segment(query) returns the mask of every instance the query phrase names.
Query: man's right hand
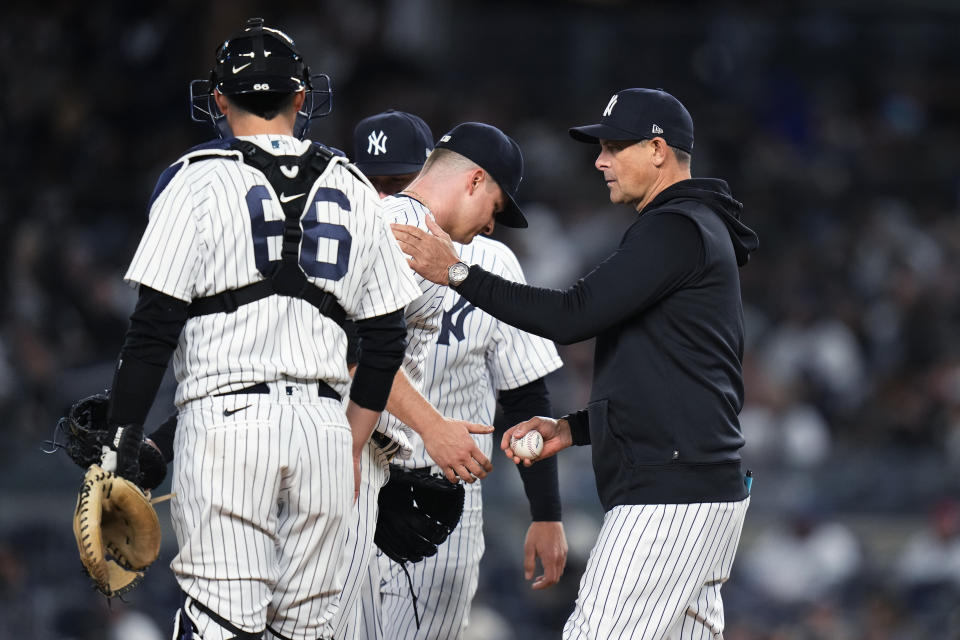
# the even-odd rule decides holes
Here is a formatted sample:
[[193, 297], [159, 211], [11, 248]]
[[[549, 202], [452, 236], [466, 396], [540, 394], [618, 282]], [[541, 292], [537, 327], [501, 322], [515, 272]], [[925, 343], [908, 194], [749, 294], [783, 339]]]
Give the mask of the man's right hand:
[[488, 434], [493, 432], [493, 427], [444, 417], [440, 422], [420, 433], [427, 451], [434, 462], [442, 470], [448, 481], [455, 484], [460, 480], [469, 483], [486, 476], [493, 467], [489, 459], [483, 454], [470, 434]]
[[[572, 445], [572, 436], [569, 423], [563, 419], [558, 420], [547, 417], [535, 416], [529, 420], [522, 422], [507, 430], [504, 434], [501, 441], [501, 448], [507, 457], [517, 464], [521, 463], [528, 467], [535, 462], [549, 457]], [[543, 449], [535, 460], [521, 458], [514, 453], [511, 447], [511, 437], [521, 438], [531, 430], [539, 431], [544, 441]]]

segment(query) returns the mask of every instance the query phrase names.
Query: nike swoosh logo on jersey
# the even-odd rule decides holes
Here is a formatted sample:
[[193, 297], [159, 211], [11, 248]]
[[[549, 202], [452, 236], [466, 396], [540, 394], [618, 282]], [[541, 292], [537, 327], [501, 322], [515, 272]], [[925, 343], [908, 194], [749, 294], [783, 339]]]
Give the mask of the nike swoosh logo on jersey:
[[305, 193], [301, 193], [289, 196], [284, 195], [286, 194], [281, 193], [279, 198], [282, 203], [286, 203], [305, 195]]
[[235, 74], [244, 69], [252, 64], [252, 63], [248, 62], [248, 63], [238, 66], [234, 65], [232, 69], [233, 74]]
[[224, 417], [228, 417], [253, 405], [248, 405], [238, 408], [232, 410], [224, 409], [223, 413]]

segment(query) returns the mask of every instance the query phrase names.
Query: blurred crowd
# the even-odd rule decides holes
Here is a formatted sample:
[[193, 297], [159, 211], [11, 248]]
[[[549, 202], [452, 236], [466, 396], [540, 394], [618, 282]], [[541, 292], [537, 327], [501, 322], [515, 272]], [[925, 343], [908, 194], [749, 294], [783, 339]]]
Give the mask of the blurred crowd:
[[[745, 356], [744, 459], [757, 479], [733, 578], [724, 588], [728, 640], [881, 640], [960, 637], [960, 118], [959, 7], [935, 0], [913, 9], [891, 3], [816, 3], [804, 9], [693, 2], [694, 10], [613, 2], [559, 2], [548, 12], [540, 3], [421, 0], [294, 2], [264, 10], [253, 2], [80, 3], [53, 1], [0, 8], [0, 136], [4, 142], [1, 189], [0, 413], [5, 416], [0, 491], [0, 638], [149, 640], [168, 636], [177, 594], [166, 564], [176, 551], [172, 533], [143, 586], [110, 607], [90, 590], [81, 574], [68, 523], [80, 474], [63, 453], [43, 455], [57, 419], [74, 400], [106, 388], [136, 294], [121, 279], [146, 222], [146, 202], [159, 172], [189, 147], [210, 138], [213, 130], [188, 120], [187, 82], [207, 76], [217, 44], [254, 14], [291, 32], [313, 70], [333, 77], [334, 113], [313, 125], [310, 137], [349, 151], [353, 124], [390, 106], [422, 115], [438, 136], [458, 122], [477, 119], [497, 125], [518, 139], [528, 164], [520, 191], [531, 228], [494, 234], [515, 248], [530, 283], [565, 288], [615, 246], [633, 213], [610, 205], [590, 148], [569, 141], [567, 127], [594, 121], [613, 92], [631, 86], [662, 87], [685, 102], [697, 123], [693, 174], [727, 179], [761, 245], [741, 274], [748, 340]], [[559, 458], [571, 563], [561, 584], [545, 592], [530, 592], [519, 561], [528, 517], [517, 475], [503, 461], [485, 484], [487, 546], [470, 637], [554, 639], [572, 607], [578, 579], [602, 517], [593, 488], [588, 449]], [[561, 348], [565, 367], [548, 379], [557, 416], [583, 406], [590, 386], [591, 343]], [[152, 412], [158, 420], [172, 410], [169, 378]]]

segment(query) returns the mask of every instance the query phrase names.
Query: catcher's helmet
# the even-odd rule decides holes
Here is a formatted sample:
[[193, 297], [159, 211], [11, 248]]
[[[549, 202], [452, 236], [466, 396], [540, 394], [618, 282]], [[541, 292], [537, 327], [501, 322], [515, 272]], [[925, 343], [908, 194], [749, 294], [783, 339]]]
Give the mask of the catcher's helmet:
[[325, 116], [330, 112], [332, 91], [329, 77], [324, 74], [312, 75], [291, 38], [282, 31], [264, 26], [262, 18], [250, 18], [243, 29], [221, 44], [216, 53], [216, 61], [208, 80], [195, 80], [190, 83], [191, 117], [197, 122], [212, 122], [222, 137], [230, 137], [229, 127], [212, 98], [214, 89], [227, 96], [265, 92], [285, 94], [306, 90], [306, 99], [298, 115], [294, 133], [300, 138], [304, 135], [312, 118]]

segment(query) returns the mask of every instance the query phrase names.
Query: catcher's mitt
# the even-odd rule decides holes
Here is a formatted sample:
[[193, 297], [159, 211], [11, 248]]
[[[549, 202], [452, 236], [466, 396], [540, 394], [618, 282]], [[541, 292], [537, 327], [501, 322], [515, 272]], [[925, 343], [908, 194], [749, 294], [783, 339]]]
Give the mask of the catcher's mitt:
[[73, 528], [83, 566], [98, 590], [108, 597], [118, 596], [135, 587], [144, 576], [144, 571], [158, 558], [161, 532], [157, 514], [144, 493], [133, 483], [94, 464], [86, 472], [78, 499], [73, 521]]
[[390, 480], [379, 492], [379, 512], [375, 534], [375, 543], [387, 556], [400, 563], [418, 561], [436, 554], [438, 545], [444, 542], [459, 522], [464, 506], [464, 489], [462, 484], [453, 484], [444, 478], [431, 475], [429, 469], [409, 469], [390, 464]]
[[[110, 449], [112, 431], [107, 419], [109, 399], [108, 394], [100, 393], [81, 399], [72, 405], [67, 415], [58, 420], [57, 430], [64, 434], [65, 442], [59, 442], [55, 436], [54, 448], [63, 447], [72, 460], [81, 468], [86, 469], [93, 464], [101, 465], [104, 448]], [[166, 474], [166, 463], [159, 450], [143, 440], [139, 448], [139, 464], [140, 470], [137, 484], [145, 490], [152, 490], [161, 484]]]

